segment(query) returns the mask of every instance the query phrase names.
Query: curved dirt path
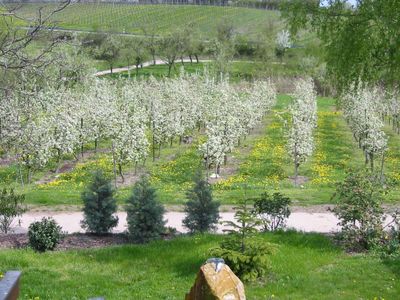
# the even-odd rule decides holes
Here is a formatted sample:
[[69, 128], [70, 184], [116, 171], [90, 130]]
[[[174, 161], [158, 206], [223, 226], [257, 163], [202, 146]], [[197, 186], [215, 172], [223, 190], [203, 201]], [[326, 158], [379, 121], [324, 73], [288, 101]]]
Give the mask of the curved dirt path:
[[[136, 65], [131, 65], [133, 66], [128, 66], [116, 68], [113, 68], [113, 70], [112, 74], [120, 73], [122, 72], [126, 72], [129, 70], [136, 70]], [[109, 69], [107, 70], [99, 71], [94, 74], [96, 76], [102, 76], [106, 75], [111, 74], [111, 70]], [[164, 61], [160, 59], [156, 59], [156, 61], [155, 65], [165, 65], [168, 64]], [[153, 61], [143, 62], [143, 67], [145, 67], [154, 66]], [[238, 62], [255, 63], [254, 61], [246, 60], [234, 60], [230, 62]], [[207, 63], [212, 62], [212, 60], [206, 59], [199, 59], [199, 63]], [[183, 61], [185, 63], [189, 63], [191, 62], [189, 58], [184, 58]], [[174, 63], [178, 66], [183, 62], [179, 59]], [[195, 64], [197, 63], [195, 59], [191, 61]], [[275, 62], [272, 63], [275, 64]]]
[[[135, 70], [137, 66], [133, 65], [129, 66], [117, 68], [113, 68], [113, 70], [112, 74], [113, 74]], [[99, 71], [94, 74], [96, 76], [102, 76], [106, 75], [111, 74], [111, 70], [107, 70]], [[168, 64], [164, 61], [159, 59], [156, 59], [156, 61], [155, 65], [164, 65]], [[148, 67], [154, 65], [153, 61], [143, 62], [143, 67]], [[202, 63], [207, 62], [211, 62], [211, 60], [207, 60], [201, 59], [198, 61]], [[185, 63], [190, 63], [190, 59], [186, 58], [182, 60]], [[182, 62], [181, 61], [180, 59], [175, 62], [176, 65], [178, 65]], [[196, 63], [196, 60], [193, 60], [193, 63]]]

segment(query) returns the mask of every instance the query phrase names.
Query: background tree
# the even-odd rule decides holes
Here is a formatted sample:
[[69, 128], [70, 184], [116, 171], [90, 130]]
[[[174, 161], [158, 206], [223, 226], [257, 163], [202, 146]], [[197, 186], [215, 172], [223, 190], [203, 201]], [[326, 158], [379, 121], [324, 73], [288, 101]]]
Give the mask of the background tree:
[[165, 222], [163, 219], [165, 209], [157, 200], [155, 189], [151, 187], [150, 183], [146, 177], [142, 176], [138, 182], [134, 186], [131, 197], [127, 201], [127, 215], [128, 231], [131, 238], [135, 241], [141, 243], [145, 243], [155, 239], [160, 238], [161, 234], [165, 232]]
[[121, 44], [118, 38], [111, 34], [108, 34], [106, 38], [102, 44], [95, 50], [95, 55], [96, 59], [105, 60], [109, 65], [111, 71], [111, 75], [113, 72], [113, 68], [120, 55]]
[[[21, 4], [16, 4], [2, 5], [0, 11], [0, 70], [2, 74], [0, 81], [0, 88], [4, 91], [11, 91], [15, 86], [25, 79], [19, 75], [23, 72], [30, 70], [31, 76], [40, 74], [52, 61], [48, 54], [52, 52], [55, 46], [64, 41], [55, 31], [51, 21], [54, 15], [65, 9], [70, 3], [70, 0], [66, 0], [60, 2], [45, 12], [43, 7], [39, 8], [34, 15], [29, 18], [23, 18], [20, 13]], [[29, 47], [35, 42], [35, 51], [28, 51]], [[20, 30], [21, 25], [30, 27], [30, 30]], [[46, 43], [36, 43], [39, 40], [46, 40]], [[43, 28], [48, 28], [48, 30], [43, 30]]]
[[175, 63], [177, 59], [183, 51], [183, 47], [182, 38], [183, 36], [179, 30], [175, 30], [177, 31], [172, 32], [160, 39], [159, 43], [160, 47], [160, 56], [165, 63], [167, 64], [168, 68], [168, 76], [170, 76], [172, 68], [175, 68]]
[[118, 224], [118, 217], [114, 216], [117, 210], [116, 200], [114, 197], [114, 192], [112, 188], [111, 181], [107, 178], [104, 175], [101, 171], [97, 171], [93, 176], [92, 181], [87, 188], [82, 194], [82, 198], [84, 206], [83, 210], [84, 218], [81, 222], [82, 228], [86, 229], [86, 231], [98, 234], [105, 234], [109, 232]]
[[146, 38], [145, 39], [145, 46], [147, 50], [147, 51], [151, 56], [153, 61], [153, 65], [157, 64], [156, 63], [156, 55], [159, 49], [160, 44], [159, 42], [159, 38], [156, 33], [156, 28], [153, 26], [149, 24], [148, 26], [144, 25], [141, 28]]
[[196, 233], [198, 232], [203, 233], [211, 230], [215, 230], [219, 219], [219, 209], [220, 203], [213, 200], [211, 186], [203, 177], [201, 171], [198, 171], [194, 178], [194, 187], [187, 192], [186, 196], [188, 200], [185, 204], [185, 210], [186, 216], [183, 221], [184, 226], [192, 233]]
[[286, 51], [286, 49], [287, 49], [291, 47], [290, 35], [289, 31], [285, 30], [281, 30], [283, 31], [278, 32], [276, 39], [275, 53], [278, 58], [280, 59], [281, 63], [282, 63], [283, 58]]
[[134, 64], [136, 68], [136, 74], [138, 77], [139, 72], [139, 68], [141, 67], [148, 57], [148, 55], [146, 47], [146, 40], [144, 39], [138, 38], [133, 41], [133, 42], [129, 50], [133, 52], [132, 53]]
[[349, 87], [354, 82], [359, 81], [373, 83], [383, 80], [388, 84], [394, 86], [400, 81], [400, 55], [398, 49], [400, 41], [400, 27], [397, 22], [400, 18], [400, 2], [396, 0], [381, 1], [377, 0], [358, 1], [352, 6], [348, 0], [334, 0], [324, 1], [325, 5], [320, 5], [321, 1], [307, 0], [287, 0], [282, 7], [282, 15], [287, 21], [294, 35], [301, 29], [310, 28], [317, 33], [325, 50], [325, 58], [329, 74], [335, 79], [338, 86], [342, 89]]
[[230, 64], [233, 58], [235, 53], [234, 44], [234, 34], [233, 25], [225, 20], [219, 23], [217, 27], [217, 37], [209, 42], [209, 48], [208, 52], [212, 53], [214, 67], [217, 77], [221, 77], [223, 75], [228, 73]]

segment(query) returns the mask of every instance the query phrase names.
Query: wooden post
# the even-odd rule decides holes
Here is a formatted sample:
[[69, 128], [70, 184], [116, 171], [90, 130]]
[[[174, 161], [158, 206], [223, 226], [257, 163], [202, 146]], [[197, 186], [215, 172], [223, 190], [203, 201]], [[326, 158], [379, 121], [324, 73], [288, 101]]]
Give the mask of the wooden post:
[[4, 276], [4, 277], [0, 282], [0, 300], [14, 300], [18, 299], [19, 295], [19, 284], [21, 273], [22, 272], [16, 271], [8, 271]]

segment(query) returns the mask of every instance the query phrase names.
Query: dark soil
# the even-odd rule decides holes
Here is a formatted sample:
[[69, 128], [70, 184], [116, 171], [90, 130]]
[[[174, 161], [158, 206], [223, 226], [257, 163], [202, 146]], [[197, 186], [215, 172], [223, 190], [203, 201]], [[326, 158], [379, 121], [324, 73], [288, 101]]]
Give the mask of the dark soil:
[[[126, 244], [130, 242], [126, 234], [111, 234], [99, 236], [100, 235], [86, 234], [81, 234], [77, 233], [77, 234], [66, 235], [59, 245], [57, 246], [56, 250], [84, 249], [93, 248], [99, 248], [108, 246]], [[24, 248], [28, 247], [28, 234], [6, 234], [8, 235], [0, 234], [0, 249], [13, 249]]]
[[[127, 234], [122, 233], [114, 234], [99, 235], [84, 233], [75, 233], [73, 234], [65, 235], [60, 244], [56, 247], [56, 251], [79, 249], [86, 249], [101, 248], [111, 246], [127, 244], [132, 244], [133, 242], [128, 238]], [[28, 247], [28, 236], [25, 232], [24, 234], [0, 234], [0, 249], [22, 249]], [[165, 233], [160, 238], [165, 240], [169, 240], [180, 234], [180, 233], [173, 230]]]

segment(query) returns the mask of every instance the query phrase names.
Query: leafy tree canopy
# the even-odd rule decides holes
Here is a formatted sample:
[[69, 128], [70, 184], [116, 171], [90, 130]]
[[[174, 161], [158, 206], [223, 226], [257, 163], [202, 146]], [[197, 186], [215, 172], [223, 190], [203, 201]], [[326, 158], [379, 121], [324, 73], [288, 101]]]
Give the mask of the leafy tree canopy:
[[390, 86], [395, 86], [400, 78], [400, 2], [396, 0], [358, 0], [353, 6], [348, 0], [330, 0], [326, 1], [312, 0], [286, 0], [282, 6], [283, 16], [287, 21], [293, 35], [301, 29], [310, 28], [315, 31], [325, 47], [325, 52], [328, 71], [340, 89], [348, 88], [352, 82], [383, 83]]

